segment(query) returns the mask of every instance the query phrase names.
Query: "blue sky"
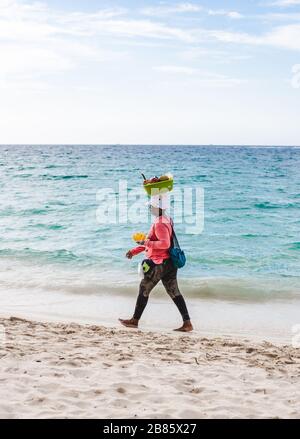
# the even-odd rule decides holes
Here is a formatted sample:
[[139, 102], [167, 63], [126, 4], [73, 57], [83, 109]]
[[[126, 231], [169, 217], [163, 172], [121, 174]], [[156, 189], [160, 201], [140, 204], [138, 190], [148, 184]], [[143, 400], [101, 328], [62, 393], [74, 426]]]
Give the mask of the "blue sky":
[[198, 1], [144, 1], [56, 0], [42, 1], [0, 0], [0, 143], [52, 143], [217, 144], [300, 145], [299, 112], [300, 92], [300, 0]]

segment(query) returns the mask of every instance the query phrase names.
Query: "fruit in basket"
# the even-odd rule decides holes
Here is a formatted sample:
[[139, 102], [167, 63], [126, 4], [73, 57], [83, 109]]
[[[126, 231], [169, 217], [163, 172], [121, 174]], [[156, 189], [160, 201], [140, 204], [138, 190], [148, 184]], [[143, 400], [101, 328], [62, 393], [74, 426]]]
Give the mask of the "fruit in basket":
[[153, 177], [153, 178], [145, 180], [144, 183], [144, 185], [156, 183], [160, 181], [158, 177]]
[[166, 174], [168, 175], [163, 175], [159, 177], [156, 176], [151, 178], [152, 179], [145, 179], [144, 182], [144, 186], [151, 184], [159, 183], [162, 182], [169, 181], [173, 180], [173, 178], [171, 174]]
[[167, 175], [163, 175], [159, 178], [155, 177], [149, 180], [145, 180], [144, 183], [144, 188], [147, 193], [149, 197], [156, 195], [161, 192], [169, 192], [173, 191], [174, 179], [172, 174], [165, 174]]

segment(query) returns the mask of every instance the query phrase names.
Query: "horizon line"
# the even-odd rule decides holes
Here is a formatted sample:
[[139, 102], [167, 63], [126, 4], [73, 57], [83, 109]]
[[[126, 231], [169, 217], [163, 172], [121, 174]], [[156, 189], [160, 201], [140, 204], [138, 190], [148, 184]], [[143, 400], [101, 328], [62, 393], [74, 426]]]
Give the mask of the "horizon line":
[[300, 145], [292, 145], [288, 144], [284, 145], [261, 144], [189, 144], [191, 143], [183, 144], [167, 143], [161, 144], [157, 143], [153, 144], [141, 143], [130, 143], [126, 144], [118, 143], [77, 143], [16, 143], [0, 143], [0, 147], [15, 146], [102, 146], [107, 146], [116, 147], [120, 146], [129, 147], [147, 146], [176, 147], [182, 146], [183, 147], [230, 147], [261, 148], [300, 148]]

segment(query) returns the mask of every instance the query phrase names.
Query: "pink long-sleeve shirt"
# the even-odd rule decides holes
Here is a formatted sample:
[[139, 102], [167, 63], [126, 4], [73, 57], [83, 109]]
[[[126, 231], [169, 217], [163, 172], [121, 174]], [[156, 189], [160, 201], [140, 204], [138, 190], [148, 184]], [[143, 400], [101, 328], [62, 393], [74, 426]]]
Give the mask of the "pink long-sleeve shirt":
[[160, 216], [162, 217], [157, 217], [151, 227], [150, 231], [148, 235], [148, 239], [145, 241], [145, 245], [141, 245], [136, 247], [131, 250], [133, 256], [137, 255], [144, 251], [146, 252], [147, 258], [152, 260], [156, 264], [160, 264], [166, 259], [170, 259], [169, 250], [171, 245], [172, 227], [170, 218], [166, 216]]

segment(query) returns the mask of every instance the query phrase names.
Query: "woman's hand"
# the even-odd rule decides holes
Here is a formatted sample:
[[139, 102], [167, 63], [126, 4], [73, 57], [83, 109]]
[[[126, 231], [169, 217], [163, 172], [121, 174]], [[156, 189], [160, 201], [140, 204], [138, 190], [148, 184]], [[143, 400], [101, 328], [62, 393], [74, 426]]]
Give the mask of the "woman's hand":
[[145, 245], [145, 241], [137, 241], [137, 244], [143, 246]]
[[131, 259], [133, 258], [133, 256], [131, 252], [132, 251], [128, 251], [126, 254], [126, 258]]

